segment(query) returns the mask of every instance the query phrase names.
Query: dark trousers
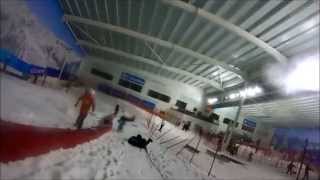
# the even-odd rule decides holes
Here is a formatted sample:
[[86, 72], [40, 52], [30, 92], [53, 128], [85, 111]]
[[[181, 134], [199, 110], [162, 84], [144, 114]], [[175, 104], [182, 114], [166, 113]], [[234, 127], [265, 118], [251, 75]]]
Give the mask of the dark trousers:
[[164, 124], [161, 124], [159, 130], [160, 133], [161, 131], [164, 126]]
[[77, 129], [81, 129], [81, 128], [83, 124], [84, 119], [87, 117], [87, 114], [84, 114], [80, 113], [77, 118], [75, 125], [77, 128]]
[[305, 174], [302, 180], [309, 180], [309, 174]]

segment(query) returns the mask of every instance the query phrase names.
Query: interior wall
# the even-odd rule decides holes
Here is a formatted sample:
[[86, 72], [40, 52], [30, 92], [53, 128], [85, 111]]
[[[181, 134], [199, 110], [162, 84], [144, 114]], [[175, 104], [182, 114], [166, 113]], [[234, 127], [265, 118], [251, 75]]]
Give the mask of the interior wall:
[[[203, 110], [203, 93], [202, 89], [193, 87], [179, 82], [159, 77], [150, 73], [147, 73], [139, 70], [135, 70], [124, 65], [105, 60], [99, 59], [89, 58], [81, 64], [79, 73], [79, 77], [94, 86], [99, 83], [107, 83], [112, 85], [117, 88], [121, 89], [127, 92], [151, 101], [156, 103], [158, 108], [163, 109], [167, 109], [174, 106], [177, 100], [183, 101], [187, 103], [187, 109], [191, 111], [194, 107], [200, 110]], [[145, 84], [142, 89], [141, 93], [123, 87], [117, 84], [122, 72], [126, 72], [135, 75], [144, 79], [145, 80]], [[165, 94], [171, 97], [171, 99], [169, 103], [164, 102], [153, 98], [147, 95], [149, 88], [160, 93]], [[90, 72], [91, 68], [95, 68], [102, 71], [113, 75], [113, 80], [109, 81], [91, 74]]]
[[[223, 123], [224, 118], [228, 118], [232, 120], [235, 120], [237, 111], [238, 110], [238, 106], [234, 106], [232, 107], [217, 108], [212, 111], [219, 115], [219, 126], [218, 131], [226, 132], [228, 125]], [[262, 134], [256, 133], [257, 129], [259, 131], [258, 127], [262, 127], [259, 121], [256, 120], [257, 127], [256, 127], [254, 132], [250, 132], [248, 131], [242, 130], [242, 126], [243, 122], [246, 117], [246, 116], [241, 113], [240, 112], [239, 118], [237, 122], [239, 123], [239, 126], [234, 129], [235, 132], [241, 134], [245, 134], [252, 138], [254, 140], [260, 139], [259, 138], [259, 136], [256, 136]], [[260, 142], [263, 143], [268, 144], [271, 140], [272, 136], [271, 134], [270, 141], [268, 140], [265, 142]]]
[[254, 132], [253, 136], [253, 140], [256, 141], [259, 139], [261, 143], [260, 146], [263, 147], [270, 147], [272, 140], [272, 138], [274, 133], [274, 129], [272, 125], [267, 123], [260, 122], [256, 124], [258, 125], [257, 126]]

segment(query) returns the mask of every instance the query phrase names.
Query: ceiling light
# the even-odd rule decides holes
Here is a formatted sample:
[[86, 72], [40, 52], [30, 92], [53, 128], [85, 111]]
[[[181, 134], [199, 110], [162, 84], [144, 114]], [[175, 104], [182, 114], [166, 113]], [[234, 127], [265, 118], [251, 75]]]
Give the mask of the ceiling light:
[[311, 56], [307, 58], [302, 62], [299, 64], [297, 64], [295, 68], [290, 72], [289, 73], [285, 79], [284, 83], [285, 83], [287, 93], [291, 93], [293, 92], [305, 90], [314, 91], [319, 91], [319, 62], [319, 54], [313, 56]]
[[250, 97], [254, 97], [258, 95], [263, 93], [263, 91], [261, 87], [257, 86], [253, 87], [249, 87], [245, 89], [239, 91], [239, 93], [233, 93], [228, 96], [229, 99], [234, 99], [242, 97], [243, 98]]
[[239, 95], [238, 93], [233, 93], [229, 95], [229, 96], [230, 99], [234, 99], [240, 96]]
[[219, 71], [216, 71], [214, 72], [210, 75], [215, 76], [219, 74]]
[[239, 56], [239, 54], [235, 53], [236, 54], [232, 54], [233, 59], [234, 58], [238, 58]]
[[211, 105], [219, 101], [218, 100], [217, 98], [208, 98], [207, 102], [208, 102], [209, 105]]
[[312, 19], [308, 21], [303, 24], [303, 29], [305, 30], [309, 29], [314, 26], [315, 22], [315, 21], [316, 20]]

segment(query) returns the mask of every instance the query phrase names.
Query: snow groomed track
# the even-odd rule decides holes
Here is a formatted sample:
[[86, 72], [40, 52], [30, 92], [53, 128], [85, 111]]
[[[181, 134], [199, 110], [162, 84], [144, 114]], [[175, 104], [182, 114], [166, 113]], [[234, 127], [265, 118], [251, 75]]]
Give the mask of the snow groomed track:
[[[89, 141], [95, 139], [108, 132], [112, 130], [112, 124], [109, 124], [106, 126], [77, 130], [67, 129], [53, 128], [39, 127], [28, 125], [24, 125], [0, 120], [0, 162], [5, 163], [11, 161], [21, 160], [27, 157], [34, 156], [46, 153], [52, 150], [55, 150], [61, 148], [71, 148], [75, 146]], [[109, 115], [108, 117], [111, 123], [114, 117], [113, 115]]]

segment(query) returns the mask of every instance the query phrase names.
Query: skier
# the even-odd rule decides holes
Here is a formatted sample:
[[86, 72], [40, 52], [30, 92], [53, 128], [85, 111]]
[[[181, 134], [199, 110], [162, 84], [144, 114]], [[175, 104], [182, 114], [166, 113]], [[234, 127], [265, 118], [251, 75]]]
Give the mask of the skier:
[[256, 147], [255, 153], [257, 153], [259, 149], [261, 142], [261, 140], [259, 138], [256, 142], [256, 146], [255, 149]]
[[158, 130], [160, 133], [165, 124], [164, 120], [162, 120], [160, 126], [160, 128]]
[[120, 106], [119, 105], [118, 103], [115, 107], [114, 114], [115, 115], [117, 115], [119, 111]]
[[292, 160], [287, 166], [287, 170], [286, 174], [292, 175], [293, 174], [293, 170], [295, 167], [294, 163], [293, 162]]
[[182, 128], [182, 130], [187, 131], [188, 131], [191, 125], [191, 122], [190, 121], [186, 121], [185, 123], [184, 121], [184, 124]]
[[308, 163], [305, 168], [304, 176], [303, 176], [302, 180], [309, 180], [309, 172], [311, 169]]
[[248, 160], [250, 162], [251, 162], [253, 158], [254, 153], [252, 151], [249, 153]]
[[126, 120], [124, 116], [121, 116], [119, 120], [118, 121], [118, 126], [117, 131], [122, 131], [124, 124], [125, 126]]
[[79, 97], [75, 105], [76, 108], [79, 103], [81, 100], [81, 105], [79, 114], [76, 121], [75, 126], [79, 129], [82, 127], [84, 119], [86, 118], [91, 107], [93, 113], [95, 109], [95, 102], [94, 91], [95, 90], [86, 88], [86, 89], [83, 95]]

